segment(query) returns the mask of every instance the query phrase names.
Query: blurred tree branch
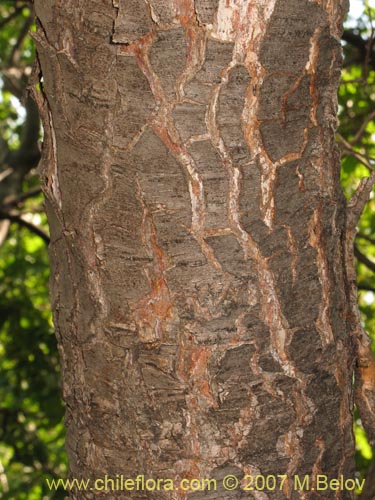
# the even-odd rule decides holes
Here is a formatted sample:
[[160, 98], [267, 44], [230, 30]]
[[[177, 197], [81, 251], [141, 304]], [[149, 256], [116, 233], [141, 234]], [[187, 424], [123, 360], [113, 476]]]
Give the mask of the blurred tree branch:
[[375, 263], [373, 262], [360, 251], [356, 245], [354, 247], [354, 254], [358, 261], [365, 265], [367, 268], [373, 272], [375, 272]]

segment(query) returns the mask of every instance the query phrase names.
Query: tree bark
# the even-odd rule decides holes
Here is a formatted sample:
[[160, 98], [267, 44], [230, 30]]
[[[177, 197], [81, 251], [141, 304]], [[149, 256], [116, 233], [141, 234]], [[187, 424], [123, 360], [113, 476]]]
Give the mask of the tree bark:
[[[297, 491], [293, 477], [309, 475], [311, 489], [316, 487], [317, 476], [354, 478], [352, 422], [352, 379], [355, 348], [352, 337], [350, 288], [345, 269], [345, 200], [340, 187], [339, 157], [335, 143], [337, 93], [341, 64], [340, 36], [347, 5], [339, 0], [146, 0], [90, 0], [36, 0], [38, 56], [43, 76], [42, 93], [37, 94], [45, 131], [43, 179], [51, 234], [51, 293], [63, 372], [63, 394], [66, 405], [67, 446], [72, 477], [137, 476], [178, 479], [283, 474], [288, 476], [282, 489], [253, 492], [218, 488], [216, 492], [126, 492], [126, 498], [164, 498], [350, 499], [352, 490]], [[96, 499], [93, 491], [70, 492], [71, 499]], [[108, 498], [125, 498], [124, 492], [110, 492]]]

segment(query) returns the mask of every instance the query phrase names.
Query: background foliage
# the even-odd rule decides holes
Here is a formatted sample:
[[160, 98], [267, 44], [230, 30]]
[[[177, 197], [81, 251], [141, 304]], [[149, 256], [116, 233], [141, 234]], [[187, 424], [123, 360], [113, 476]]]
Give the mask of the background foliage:
[[[341, 176], [344, 192], [348, 199], [351, 197], [361, 178], [368, 175], [370, 170], [375, 169], [375, 9], [367, 0], [363, 5], [363, 12], [361, 16], [353, 19], [349, 17], [343, 37], [344, 57], [344, 67], [341, 84], [339, 91], [339, 118], [340, 122], [338, 140], [342, 150], [342, 163]], [[373, 192], [359, 223], [358, 232], [355, 244], [355, 253], [357, 260], [357, 277], [359, 292], [359, 303], [363, 322], [367, 331], [371, 335], [373, 342], [373, 349], [375, 354], [375, 282], [374, 278], [375, 268], [375, 198]], [[372, 451], [358, 417], [355, 422], [356, 452], [356, 461], [359, 474], [364, 475], [368, 471], [373, 455]], [[370, 479], [375, 482], [375, 477]]]
[[[63, 406], [60, 399], [58, 355], [48, 299], [48, 280], [49, 276], [47, 246], [48, 232], [42, 199], [35, 170], [39, 159], [37, 140], [39, 132], [39, 120], [27, 96], [27, 84], [34, 58], [33, 44], [28, 32], [34, 28], [30, 0], [3, 0], [0, 7], [0, 275], [0, 499], [17, 499], [44, 500], [64, 498], [64, 491], [51, 492], [46, 488], [45, 477], [65, 477], [67, 472], [66, 458], [64, 450]], [[360, 179], [375, 167], [375, 62], [374, 27], [375, 9], [364, 1], [362, 16], [356, 19], [348, 18], [343, 38], [345, 63], [339, 95], [339, 115], [340, 123], [338, 141], [342, 150], [342, 185], [347, 198], [352, 195]], [[373, 195], [360, 221], [356, 247], [358, 267], [359, 302], [364, 324], [375, 342], [375, 199]], [[373, 455], [358, 417], [355, 426], [357, 449], [356, 455], [358, 475], [365, 475], [370, 465]]]
[[40, 132], [39, 119], [27, 95], [27, 85], [35, 55], [33, 42], [28, 33], [34, 27], [30, 1], [2, 1], [0, 5], [0, 70], [1, 74], [0, 111], [0, 474], [0, 498], [25, 500], [64, 499], [64, 491], [52, 492], [48, 490], [45, 478], [65, 477], [67, 473], [67, 463], [64, 445], [63, 407], [60, 396], [58, 355], [48, 296], [48, 284], [49, 274], [47, 244], [47, 224], [43, 209], [43, 199], [35, 169], [39, 160], [38, 140]]

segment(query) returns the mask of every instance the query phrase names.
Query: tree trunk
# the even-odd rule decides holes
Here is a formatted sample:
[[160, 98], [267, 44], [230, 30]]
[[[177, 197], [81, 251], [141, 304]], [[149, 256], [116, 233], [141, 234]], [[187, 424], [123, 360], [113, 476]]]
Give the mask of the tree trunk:
[[[67, 446], [72, 477], [101, 478], [108, 476], [171, 478], [177, 486], [174, 491], [110, 491], [107, 498], [163, 498], [350, 499], [354, 494], [350, 487], [317, 490], [320, 474], [330, 479], [353, 478], [352, 391], [354, 348], [350, 333], [350, 287], [345, 271], [345, 202], [340, 186], [339, 157], [335, 143], [337, 92], [341, 63], [340, 34], [346, 7], [340, 0], [117, 0], [34, 0], [39, 27], [36, 37], [43, 82], [38, 98], [45, 130], [43, 179], [51, 234], [51, 293], [63, 372], [63, 393], [66, 406]], [[180, 478], [217, 479], [217, 491], [182, 491]], [[254, 475], [288, 475], [283, 485], [245, 488]], [[229, 474], [243, 479], [242, 486], [227, 492], [221, 479]], [[71, 499], [96, 499], [94, 491], [70, 492]], [[296, 476], [302, 482], [307, 474], [310, 480], [300, 490]]]

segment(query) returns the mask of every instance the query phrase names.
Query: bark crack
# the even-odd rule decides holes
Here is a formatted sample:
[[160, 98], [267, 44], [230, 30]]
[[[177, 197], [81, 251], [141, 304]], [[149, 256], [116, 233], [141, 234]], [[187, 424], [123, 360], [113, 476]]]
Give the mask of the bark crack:
[[168, 287], [165, 276], [165, 270], [167, 266], [167, 262], [165, 254], [158, 244], [156, 230], [154, 223], [152, 214], [148, 208], [145, 199], [139, 180], [137, 178], [138, 191], [138, 195], [141, 202], [143, 212], [142, 221], [142, 237], [146, 248], [153, 261], [150, 265], [144, 268], [151, 289], [150, 293], [140, 299], [133, 307], [135, 320], [140, 341], [150, 347], [157, 347], [164, 341], [170, 324], [176, 321], [176, 313], [173, 298]]
[[324, 229], [322, 226], [322, 212], [323, 208], [321, 204], [319, 207], [315, 209], [309, 226], [310, 245], [317, 250], [317, 263], [320, 281], [322, 288], [322, 297], [319, 309], [319, 316], [316, 322], [317, 328], [323, 345], [326, 346], [334, 342], [334, 338], [330, 321], [331, 299], [331, 290], [329, 284], [330, 282], [329, 267], [326, 255], [324, 240]]

